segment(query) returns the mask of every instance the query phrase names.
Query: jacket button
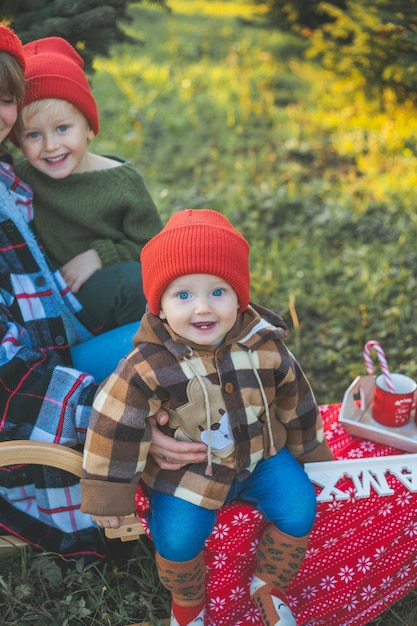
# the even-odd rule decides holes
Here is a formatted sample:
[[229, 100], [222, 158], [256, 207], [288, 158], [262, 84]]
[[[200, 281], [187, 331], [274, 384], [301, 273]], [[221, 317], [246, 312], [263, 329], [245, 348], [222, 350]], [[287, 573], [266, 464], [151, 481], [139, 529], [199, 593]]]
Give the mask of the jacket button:
[[46, 281], [44, 277], [43, 276], [39, 276], [35, 278], [35, 284], [40, 287], [45, 285]]
[[62, 336], [57, 336], [55, 339], [55, 343], [57, 346], [61, 346], [64, 345], [65, 341], [65, 338]]
[[226, 392], [226, 393], [230, 394], [234, 393], [234, 386], [231, 382], [227, 382], [229, 383], [226, 383], [224, 388]]

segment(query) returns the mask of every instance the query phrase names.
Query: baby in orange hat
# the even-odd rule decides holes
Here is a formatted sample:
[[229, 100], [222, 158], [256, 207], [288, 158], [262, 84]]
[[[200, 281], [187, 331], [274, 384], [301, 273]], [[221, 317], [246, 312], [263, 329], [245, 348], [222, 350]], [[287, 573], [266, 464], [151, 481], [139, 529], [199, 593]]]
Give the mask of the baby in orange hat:
[[[302, 563], [316, 510], [315, 491], [301, 463], [332, 458], [325, 440], [318, 406], [302, 369], [283, 343], [288, 328], [278, 315], [250, 302], [249, 244], [222, 214], [208, 209], [184, 210], [174, 214], [163, 230], [144, 246], [141, 256], [144, 290], [149, 307], [134, 338], [135, 347], [101, 387], [95, 400], [86, 440], [82, 486], [82, 511], [92, 514], [99, 526], [118, 527], [124, 515], [134, 512], [136, 485], [141, 477], [148, 486], [150, 503], [149, 523], [156, 549], [156, 558], [161, 582], [172, 594], [171, 626], [205, 624], [205, 571], [203, 549], [216, 520], [216, 509], [235, 498], [254, 504], [269, 522], [257, 551], [257, 567], [250, 592], [265, 625], [296, 626], [285, 592]], [[168, 433], [178, 439], [206, 443], [209, 463], [187, 465], [174, 472], [162, 471], [148, 455], [151, 438], [149, 418], [163, 407], [170, 415]]]
[[162, 225], [158, 213], [141, 175], [132, 164], [92, 153], [89, 149], [89, 144], [99, 131], [99, 115], [97, 105], [84, 72], [82, 58], [67, 41], [59, 37], [48, 37], [24, 45], [26, 92], [11, 138], [21, 149], [26, 158], [16, 163], [15, 171], [32, 188], [34, 195], [34, 221], [48, 252], [61, 272], [68, 286], [91, 315], [107, 329], [129, 323], [137, 323], [144, 312], [146, 303], [143, 294], [139, 256], [144, 244], [159, 231]]

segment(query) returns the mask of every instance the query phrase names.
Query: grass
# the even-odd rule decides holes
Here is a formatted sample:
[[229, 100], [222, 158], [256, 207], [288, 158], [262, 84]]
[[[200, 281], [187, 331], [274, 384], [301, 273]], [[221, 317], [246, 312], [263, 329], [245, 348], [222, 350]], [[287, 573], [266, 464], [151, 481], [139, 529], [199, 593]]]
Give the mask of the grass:
[[4, 626], [75, 626], [79, 624], [91, 626], [127, 626], [145, 619], [158, 626], [170, 612], [170, 601], [167, 593], [158, 581], [152, 544], [146, 537], [125, 547], [123, 558], [103, 564], [86, 564], [81, 560], [74, 564], [54, 554], [32, 552], [30, 548], [18, 549], [9, 557], [0, 559], [0, 624]]
[[[365, 341], [376, 338], [384, 348], [392, 370], [415, 376], [417, 333], [413, 305], [417, 264], [415, 194], [417, 171], [417, 117], [411, 103], [398, 104], [388, 90], [378, 103], [365, 99], [359, 78], [340, 80], [304, 58], [306, 43], [268, 28], [263, 15], [248, 1], [171, 0], [172, 12], [132, 5], [134, 20], [128, 30], [145, 44], [115, 46], [109, 59], [96, 59], [92, 84], [101, 112], [101, 130], [92, 147], [96, 152], [119, 155], [134, 162], [143, 174], [164, 221], [179, 207], [208, 207], [222, 211], [251, 242], [252, 299], [278, 311], [291, 327], [288, 343], [305, 369], [320, 404], [340, 402], [353, 377], [366, 372], [361, 355]], [[144, 589], [140, 568], [152, 568], [152, 559], [140, 549], [122, 568], [71, 570], [57, 566], [61, 573], [54, 597], [62, 612], [55, 615], [48, 601], [51, 583], [44, 578], [35, 586], [32, 568], [39, 572], [53, 558], [47, 555], [32, 557], [28, 551], [13, 571], [0, 579], [9, 610], [22, 610], [6, 624], [32, 624], [22, 608], [42, 611], [41, 624], [118, 624], [127, 603], [147, 601], [154, 611], [166, 609], [164, 595]], [[410, 626], [417, 623], [415, 591], [371, 624], [375, 626]], [[135, 588], [123, 589], [135, 567]], [[83, 591], [84, 579], [97, 588], [86, 596]], [[64, 581], [68, 584], [67, 605], [61, 600]], [[45, 590], [42, 607], [31, 600]], [[113, 588], [121, 595], [112, 598]]]
[[416, 285], [416, 216], [414, 207], [417, 119], [411, 106], [396, 104], [387, 92], [383, 103], [366, 101], [356, 81], [339, 81], [302, 57], [303, 42], [264, 27], [262, 18], [245, 2], [212, 3], [183, 1], [171, 3], [174, 11], [170, 14], [154, 9], [133, 9], [136, 19], [132, 28], [147, 43], [142, 47], [118, 46], [112, 59], [97, 60], [93, 85], [102, 113], [102, 128], [94, 146], [97, 151], [120, 154], [134, 161], [141, 170], [165, 221], [173, 211], [185, 207], [210, 207], [224, 212], [251, 242], [252, 298], [280, 312], [292, 328], [288, 342], [305, 368], [320, 403], [339, 401], [352, 378], [365, 372], [361, 354], [365, 341], [376, 338], [383, 346], [392, 369], [413, 376], [416, 369], [415, 345], [417, 338], [410, 295]]

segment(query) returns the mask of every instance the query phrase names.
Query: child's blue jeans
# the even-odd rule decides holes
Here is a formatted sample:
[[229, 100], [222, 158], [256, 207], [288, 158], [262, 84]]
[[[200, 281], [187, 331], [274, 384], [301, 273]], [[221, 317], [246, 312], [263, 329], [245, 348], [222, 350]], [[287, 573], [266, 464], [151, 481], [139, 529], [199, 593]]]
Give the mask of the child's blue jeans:
[[[303, 468], [284, 447], [274, 456], [260, 462], [250, 476], [241, 482], [235, 480], [231, 486], [226, 502], [233, 500], [241, 500], [249, 503], [259, 510], [268, 522], [272, 522], [281, 531], [292, 536], [301, 537], [309, 533], [313, 524], [316, 512], [316, 499], [314, 487]], [[180, 562], [192, 559], [199, 554], [211, 533], [216, 520], [216, 511], [200, 507], [177, 497], [149, 489], [150, 509], [149, 524], [156, 550], [163, 557], [169, 560]]]

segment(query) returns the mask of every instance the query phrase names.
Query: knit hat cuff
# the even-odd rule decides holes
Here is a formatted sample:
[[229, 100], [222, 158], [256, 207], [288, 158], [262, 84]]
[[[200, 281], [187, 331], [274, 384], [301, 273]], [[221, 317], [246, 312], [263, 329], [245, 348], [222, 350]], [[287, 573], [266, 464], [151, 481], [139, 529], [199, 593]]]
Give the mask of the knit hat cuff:
[[25, 106], [29, 103], [44, 99], [56, 99], [68, 101], [78, 108], [84, 115], [96, 136], [99, 130], [99, 116], [97, 104], [90, 91], [77, 82], [70, 78], [59, 77], [59, 84], [56, 83], [57, 79], [54, 75], [44, 75], [41, 80], [37, 82], [35, 77], [30, 84], [28, 82], [24, 103], [20, 106]]

